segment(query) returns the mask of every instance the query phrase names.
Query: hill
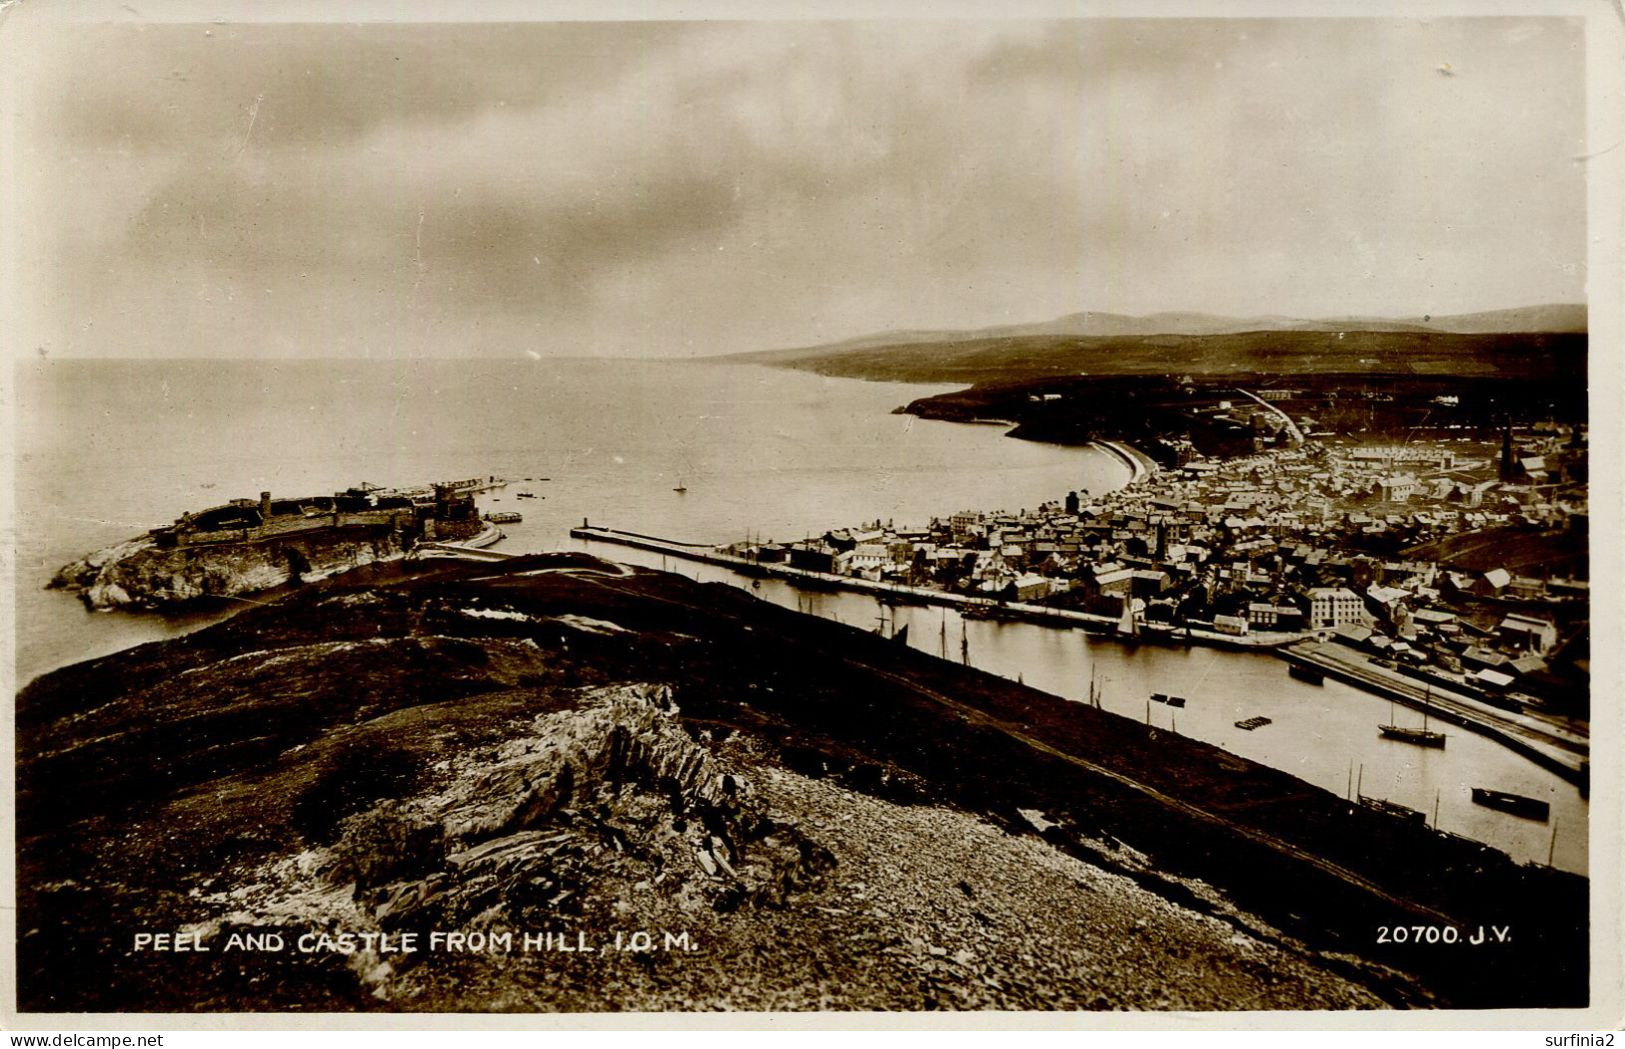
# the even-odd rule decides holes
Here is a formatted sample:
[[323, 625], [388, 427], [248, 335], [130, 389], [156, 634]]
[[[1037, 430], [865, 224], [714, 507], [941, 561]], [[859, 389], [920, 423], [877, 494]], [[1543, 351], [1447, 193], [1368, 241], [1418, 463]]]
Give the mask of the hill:
[[[776, 608], [737, 590], [572, 555], [540, 555], [382, 583], [336, 578], [193, 634], [56, 671], [17, 696], [18, 1001], [28, 1011], [798, 1009], [1270, 1009], [1581, 1004], [1586, 996], [1586, 880], [1512, 864], [1505, 856], [1374, 812], [1224, 751], [927, 655], [857, 629]], [[1421, 921], [1472, 931], [1490, 921], [1517, 929], [1513, 943], [1490, 951], [1378, 945], [1374, 929]], [[137, 935], [179, 932], [201, 950], [146, 950]], [[651, 938], [649, 950], [615, 946], [638, 932]]]
[[1192, 312], [1162, 313], [1139, 317], [1097, 312], [1076, 313], [1046, 322], [957, 331], [898, 331], [860, 337], [828, 345], [746, 353], [721, 359], [793, 367], [831, 375], [924, 382], [980, 382], [1068, 374], [1163, 374], [1173, 371], [1213, 373], [1249, 372], [1386, 371], [1473, 374], [1538, 366], [1526, 356], [1557, 347], [1585, 347], [1586, 313], [1584, 306], [1546, 305], [1460, 315], [1394, 319], [1354, 317], [1312, 320], [1280, 316], [1229, 318]]
[[1257, 331], [1212, 335], [1085, 336], [1033, 335], [903, 344], [728, 358], [807, 370], [822, 374], [884, 381], [966, 383], [1016, 382], [1079, 374], [1097, 375], [1384, 374], [1485, 376], [1540, 378], [1570, 375], [1584, 382], [1587, 337], [1578, 333], [1466, 334], [1361, 331], [1355, 332]]

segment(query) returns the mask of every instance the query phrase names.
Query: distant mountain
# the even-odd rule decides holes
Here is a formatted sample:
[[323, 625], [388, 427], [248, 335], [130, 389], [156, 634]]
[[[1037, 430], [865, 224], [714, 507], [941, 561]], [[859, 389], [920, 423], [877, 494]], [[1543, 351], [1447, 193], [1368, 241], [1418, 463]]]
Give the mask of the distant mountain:
[[1113, 338], [1169, 335], [1206, 336], [1278, 331], [1319, 332], [1402, 332], [1458, 334], [1581, 333], [1587, 332], [1587, 308], [1580, 304], [1545, 304], [1465, 314], [1398, 318], [1354, 317], [1311, 319], [1272, 315], [1238, 318], [1188, 311], [1162, 312], [1141, 316], [1092, 311], [1069, 314], [1049, 321], [958, 330], [901, 330], [866, 335], [831, 344], [730, 355], [737, 359], [783, 364], [812, 357], [824, 358], [891, 347], [952, 344], [1038, 337]]

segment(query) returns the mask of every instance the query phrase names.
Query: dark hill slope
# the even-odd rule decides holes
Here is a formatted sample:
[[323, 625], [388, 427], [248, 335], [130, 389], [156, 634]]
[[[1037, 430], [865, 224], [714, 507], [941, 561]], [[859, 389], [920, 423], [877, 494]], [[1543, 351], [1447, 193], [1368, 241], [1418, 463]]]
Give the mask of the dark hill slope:
[[[25, 1010], [940, 1008], [1339, 1008], [1380, 1004], [1552, 1005], [1584, 1002], [1586, 883], [1348, 807], [1337, 797], [1231, 755], [714, 586], [576, 557], [535, 557], [373, 586], [334, 580], [189, 636], [54, 672], [18, 696], [19, 991]], [[580, 935], [608, 949], [616, 932], [687, 933], [689, 949], [628, 953], [298, 952], [301, 935], [494, 933]], [[1379, 924], [1491, 922], [1519, 930], [1512, 946], [1457, 952], [1376, 946]], [[208, 954], [134, 952], [137, 931], [195, 933]], [[283, 952], [226, 952], [232, 932], [278, 932], [288, 938]]]

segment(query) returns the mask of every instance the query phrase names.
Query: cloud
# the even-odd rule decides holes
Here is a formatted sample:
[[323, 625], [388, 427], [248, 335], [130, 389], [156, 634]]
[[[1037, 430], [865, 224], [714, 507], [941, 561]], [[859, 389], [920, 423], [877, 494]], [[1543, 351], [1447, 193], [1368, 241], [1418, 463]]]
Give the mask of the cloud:
[[1080, 309], [1357, 313], [1442, 312], [1577, 295], [1583, 251], [1583, 177], [1566, 158], [1580, 152], [1578, 28], [1566, 20], [1176, 20], [823, 22], [668, 24], [106, 26], [49, 41], [40, 73], [25, 85], [27, 271], [39, 285], [29, 339], [67, 353], [684, 353], [803, 343], [879, 329], [1028, 320]]

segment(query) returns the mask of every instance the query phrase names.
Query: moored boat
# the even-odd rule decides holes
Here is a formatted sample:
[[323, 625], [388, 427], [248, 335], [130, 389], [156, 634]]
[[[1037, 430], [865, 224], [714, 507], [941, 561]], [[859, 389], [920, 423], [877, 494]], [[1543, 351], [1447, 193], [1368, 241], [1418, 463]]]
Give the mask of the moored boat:
[[1509, 792], [1489, 788], [1473, 787], [1471, 791], [1471, 798], [1474, 803], [1522, 817], [1546, 823], [1550, 815], [1550, 804], [1545, 801]]
[[1419, 728], [1399, 726], [1393, 723], [1392, 714], [1389, 724], [1379, 724], [1379, 733], [1382, 737], [1426, 747], [1443, 748], [1446, 743], [1446, 734], [1428, 729], [1428, 712], [1430, 704], [1431, 688], [1424, 697], [1423, 716], [1423, 725]]
[[1325, 676], [1321, 670], [1308, 666], [1296, 663], [1289, 663], [1289, 676], [1313, 684], [1320, 685], [1324, 684]]
[[1358, 795], [1358, 801], [1361, 806], [1373, 811], [1409, 822], [1425, 824], [1428, 816], [1422, 811], [1384, 799], [1362, 795]]
[[1389, 724], [1379, 726], [1379, 734], [1383, 737], [1422, 746], [1441, 748], [1445, 746], [1446, 734], [1422, 728], [1412, 728]]

